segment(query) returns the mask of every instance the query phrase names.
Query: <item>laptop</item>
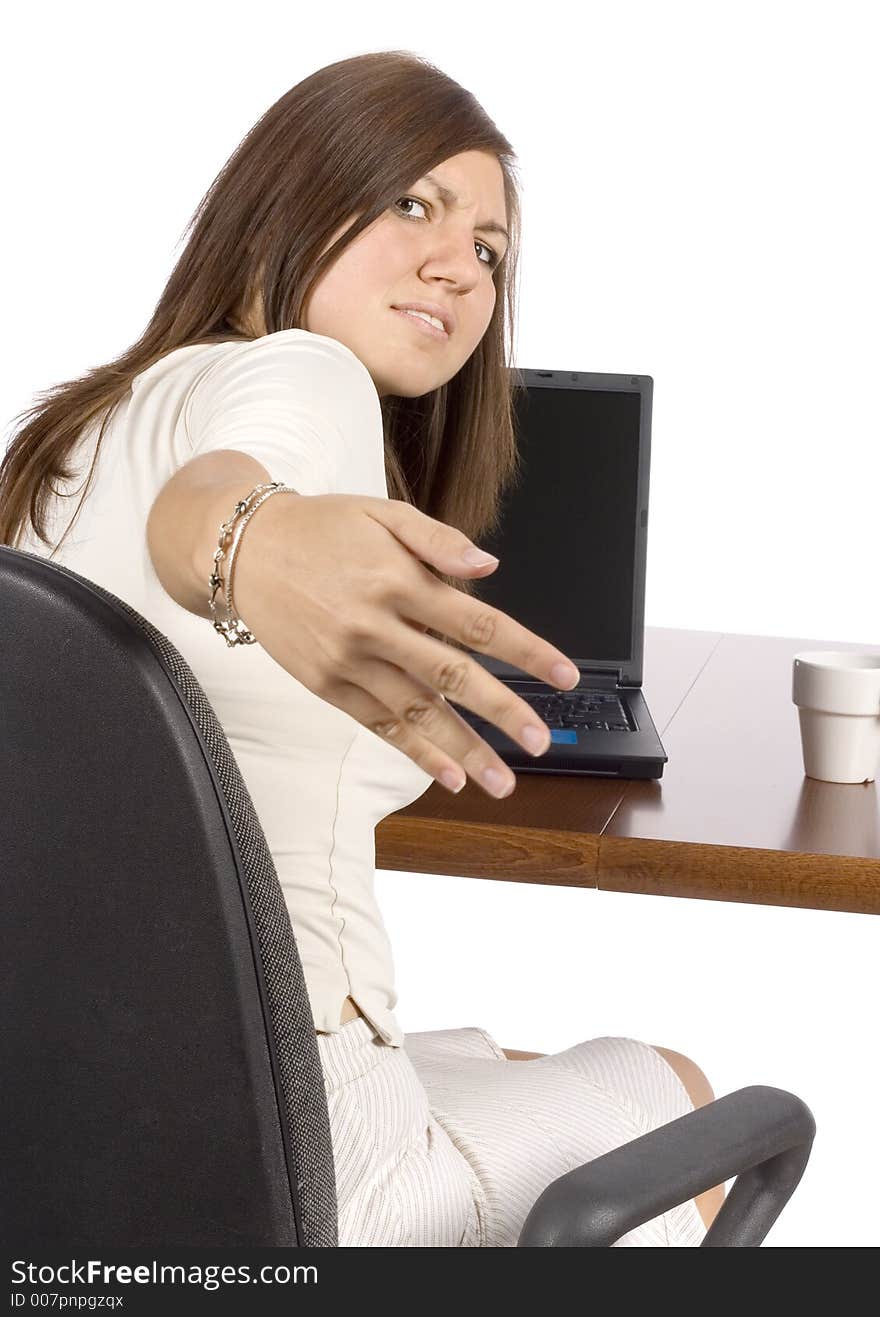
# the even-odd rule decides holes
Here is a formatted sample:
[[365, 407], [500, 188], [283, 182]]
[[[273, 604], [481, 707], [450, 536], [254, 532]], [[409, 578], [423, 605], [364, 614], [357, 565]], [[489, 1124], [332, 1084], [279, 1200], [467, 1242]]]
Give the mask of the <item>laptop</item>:
[[629, 778], [661, 778], [667, 758], [642, 692], [648, 500], [653, 384], [651, 376], [515, 368], [514, 390], [519, 470], [502, 498], [499, 531], [481, 536], [480, 547], [499, 557], [500, 563], [488, 577], [474, 581], [474, 597], [486, 601], [555, 646], [578, 666], [582, 678], [572, 692], [564, 692], [494, 657], [468, 650], [469, 655], [527, 702], [550, 728], [553, 741], [545, 753], [535, 759], [499, 728], [464, 706], [449, 702], [513, 771]]

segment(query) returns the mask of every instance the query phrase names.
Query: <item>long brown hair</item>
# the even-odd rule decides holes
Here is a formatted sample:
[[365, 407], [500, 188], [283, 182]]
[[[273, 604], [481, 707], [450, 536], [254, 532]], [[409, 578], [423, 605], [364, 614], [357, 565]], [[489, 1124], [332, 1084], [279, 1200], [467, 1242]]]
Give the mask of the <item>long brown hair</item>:
[[[252, 339], [235, 319], [235, 311], [259, 294], [267, 334], [298, 325], [310, 288], [337, 256], [420, 176], [452, 155], [476, 149], [496, 156], [503, 172], [510, 244], [492, 276], [498, 288], [492, 319], [476, 350], [451, 381], [415, 399], [390, 395], [381, 399], [387, 492], [476, 539], [498, 529], [501, 494], [519, 473], [514, 421], [515, 383], [508, 362], [515, 327], [515, 285], [519, 259], [520, 211], [513, 149], [471, 93], [424, 58], [404, 50], [361, 54], [317, 70], [278, 99], [252, 128], [219, 173], [183, 232], [190, 235], [140, 340], [114, 360], [41, 392], [40, 401], [14, 419], [28, 418], [13, 438], [0, 465], [0, 542], [16, 548], [28, 525], [47, 547], [47, 511], [50, 497], [74, 497], [52, 487], [82, 474], [71, 467], [70, 454], [87, 428], [103, 416], [85, 489], [73, 517], [50, 557], [58, 551], [85, 500], [106, 428], [136, 375], [181, 345]], [[428, 568], [446, 584], [472, 594], [474, 583]], [[325, 253], [330, 237], [354, 215], [360, 216]]]

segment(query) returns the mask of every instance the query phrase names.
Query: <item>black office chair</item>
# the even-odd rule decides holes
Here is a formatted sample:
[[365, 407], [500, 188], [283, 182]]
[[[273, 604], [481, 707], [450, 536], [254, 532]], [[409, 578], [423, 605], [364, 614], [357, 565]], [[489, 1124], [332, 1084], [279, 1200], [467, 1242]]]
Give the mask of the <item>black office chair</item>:
[[[37, 555], [0, 546], [0, 859], [2, 864], [0, 1073], [2, 1077], [0, 1241], [9, 1247], [338, 1246], [334, 1164], [321, 1066], [299, 954], [267, 842], [224, 733], [190, 667], [166, 637], [123, 601], [80, 575]], [[754, 1086], [739, 1090], [561, 1176], [541, 1194], [525, 1221], [518, 1245], [609, 1246], [629, 1230], [714, 1185], [738, 1176], [706, 1238], [705, 1246], [758, 1246], [804, 1174], [816, 1127], [802, 1100], [777, 1088]]]

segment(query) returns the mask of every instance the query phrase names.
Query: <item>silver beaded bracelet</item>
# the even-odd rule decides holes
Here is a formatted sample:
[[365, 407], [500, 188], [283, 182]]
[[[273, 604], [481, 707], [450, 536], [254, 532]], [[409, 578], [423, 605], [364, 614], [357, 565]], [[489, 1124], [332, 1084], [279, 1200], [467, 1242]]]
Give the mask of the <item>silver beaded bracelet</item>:
[[[236, 503], [233, 514], [227, 522], [221, 524], [218, 545], [213, 557], [215, 567], [209, 579], [211, 590], [209, 603], [214, 629], [225, 638], [227, 646], [256, 643], [256, 639], [235, 612], [232, 594], [234, 559], [245, 527], [257, 508], [276, 492], [299, 492], [282, 482], [261, 483], [243, 499]], [[226, 582], [220, 574], [220, 563], [226, 554], [226, 539], [232, 532], [238, 519], [243, 516], [243, 520], [238, 525], [229, 555], [229, 567]], [[224, 588], [227, 615], [225, 619], [218, 619], [215, 601], [216, 592], [220, 587]], [[255, 503], [250, 503], [258, 495]]]

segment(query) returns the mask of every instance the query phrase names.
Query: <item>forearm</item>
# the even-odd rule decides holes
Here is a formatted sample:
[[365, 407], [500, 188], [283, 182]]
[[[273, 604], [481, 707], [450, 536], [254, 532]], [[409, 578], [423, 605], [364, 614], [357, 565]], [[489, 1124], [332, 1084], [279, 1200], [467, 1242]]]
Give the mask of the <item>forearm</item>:
[[[147, 521], [147, 539], [153, 566], [164, 589], [182, 607], [204, 619], [211, 620], [209, 578], [214, 566], [213, 556], [218, 546], [221, 525], [232, 517], [236, 503], [247, 496], [258, 484], [270, 481], [270, 475], [256, 459], [233, 449], [204, 454], [186, 463], [163, 487], [153, 504]], [[225, 616], [225, 607], [219, 590], [215, 602], [220, 617]], [[225, 581], [225, 559], [220, 569]]]

